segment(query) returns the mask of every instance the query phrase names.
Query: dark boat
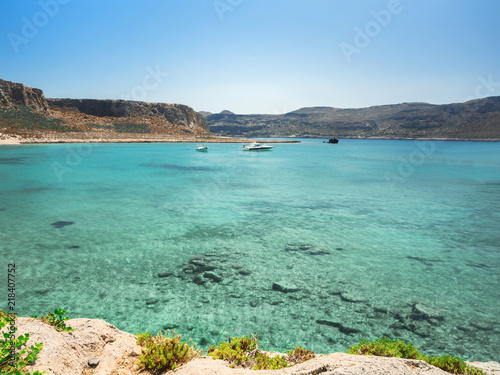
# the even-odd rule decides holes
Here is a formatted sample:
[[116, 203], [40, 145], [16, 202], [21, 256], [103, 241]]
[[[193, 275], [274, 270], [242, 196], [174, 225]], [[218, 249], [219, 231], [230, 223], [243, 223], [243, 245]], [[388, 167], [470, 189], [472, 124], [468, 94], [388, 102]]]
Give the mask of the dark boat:
[[332, 138], [327, 141], [329, 142], [324, 141], [323, 143], [328, 143], [335, 144], [339, 143], [339, 140], [335, 138]]

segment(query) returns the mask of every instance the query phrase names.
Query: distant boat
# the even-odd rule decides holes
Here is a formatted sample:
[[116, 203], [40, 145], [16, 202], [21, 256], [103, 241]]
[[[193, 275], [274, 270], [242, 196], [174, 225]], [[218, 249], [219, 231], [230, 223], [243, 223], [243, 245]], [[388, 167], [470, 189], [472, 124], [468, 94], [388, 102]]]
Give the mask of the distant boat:
[[269, 145], [264, 145], [257, 143], [254, 142], [247, 146], [245, 145], [243, 145], [243, 150], [246, 151], [254, 151], [265, 150], [269, 150], [273, 148], [273, 146]]
[[325, 141], [322, 143], [325, 143], [335, 144], [339, 143], [339, 140], [335, 138], [332, 138], [327, 141], [329, 142]]
[[197, 145], [196, 151], [205, 152], [209, 151], [208, 150], [208, 147], [203, 145], [203, 144], [201, 145]]

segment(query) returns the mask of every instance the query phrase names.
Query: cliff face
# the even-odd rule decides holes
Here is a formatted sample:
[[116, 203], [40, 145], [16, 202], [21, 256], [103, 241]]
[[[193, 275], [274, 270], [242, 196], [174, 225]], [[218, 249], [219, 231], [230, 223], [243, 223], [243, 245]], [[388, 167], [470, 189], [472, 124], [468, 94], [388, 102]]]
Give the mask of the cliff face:
[[204, 117], [186, 105], [161, 103], [152, 103], [133, 101], [115, 100], [77, 99], [48, 99], [48, 102], [52, 107], [65, 109], [70, 108], [76, 109], [80, 112], [90, 116], [119, 118], [136, 117], [162, 117], [170, 123], [174, 125], [193, 130], [198, 127], [204, 130], [208, 131], [209, 127]]
[[88, 139], [96, 138], [110, 140], [117, 137], [122, 138], [131, 133], [145, 135], [149, 134], [149, 138], [157, 136], [207, 136], [211, 135], [208, 124], [203, 116], [186, 105], [118, 100], [70, 99], [46, 99], [41, 90], [28, 87], [23, 84], [0, 80], [0, 135], [19, 136], [23, 138], [39, 137], [45, 134], [54, 133], [76, 133], [88, 135]]
[[224, 111], [218, 114], [211, 114], [206, 116], [211, 131], [220, 135], [254, 137], [274, 136], [323, 137], [367, 138], [371, 137], [392, 138], [432, 138], [465, 139], [500, 139], [500, 97], [496, 96], [462, 103], [442, 105], [433, 105], [425, 103], [406, 103], [355, 109], [344, 109], [328, 107], [319, 107], [305, 108], [281, 115], [237, 115]]
[[[145, 370], [141, 370], [137, 365], [137, 361], [143, 350], [137, 343], [137, 337], [119, 330], [114, 326], [102, 320], [81, 318], [68, 320], [65, 325], [77, 329], [72, 332], [58, 332], [51, 326], [37, 319], [17, 318], [18, 334], [30, 334], [28, 346], [43, 342], [43, 347], [35, 362], [28, 366], [28, 370], [48, 371], [51, 375], [85, 374], [103, 375], [108, 374], [119, 374], [126, 375], [151, 374]], [[450, 374], [422, 361], [398, 358], [356, 355], [340, 353], [333, 353], [322, 356], [318, 356], [303, 363], [279, 370], [261, 370], [258, 374], [265, 375], [322, 374], [326, 375], [341, 374], [357, 375], [372, 374], [401, 375], [445, 375]], [[201, 357], [193, 360], [175, 370], [176, 375], [216, 374], [221, 375], [256, 375], [255, 369], [229, 368], [229, 363], [222, 360], [216, 360], [211, 357]], [[485, 370], [488, 375], [498, 374], [500, 364], [493, 362], [481, 363], [473, 361], [472, 365]], [[161, 374], [173, 373], [169, 371]]]
[[49, 107], [46, 99], [43, 94], [42, 90], [25, 86], [25, 85], [0, 79], [0, 106], [11, 107], [18, 105], [26, 106], [38, 112], [42, 112], [49, 113]]

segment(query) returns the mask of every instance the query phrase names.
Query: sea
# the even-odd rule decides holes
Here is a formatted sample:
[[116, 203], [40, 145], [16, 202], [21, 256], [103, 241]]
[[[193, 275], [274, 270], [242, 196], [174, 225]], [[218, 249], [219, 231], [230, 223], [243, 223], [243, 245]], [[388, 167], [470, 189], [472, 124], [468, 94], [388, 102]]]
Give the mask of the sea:
[[275, 143], [272, 151], [242, 151], [241, 143], [210, 143], [208, 153], [196, 152], [194, 143], [1, 145], [0, 150], [0, 207], [1, 309], [8, 310], [7, 265], [15, 263], [15, 313], [21, 316], [42, 315], [61, 307], [70, 318], [102, 319], [129, 333], [175, 331], [205, 349], [231, 337], [256, 334], [266, 349], [282, 352], [301, 346], [319, 353], [344, 352], [360, 341], [386, 337], [410, 341], [428, 356], [450, 354], [474, 361], [500, 361], [500, 146], [498, 142], [371, 140], [342, 140], [337, 144], [326, 144], [323, 139], [298, 139], [301, 143]]

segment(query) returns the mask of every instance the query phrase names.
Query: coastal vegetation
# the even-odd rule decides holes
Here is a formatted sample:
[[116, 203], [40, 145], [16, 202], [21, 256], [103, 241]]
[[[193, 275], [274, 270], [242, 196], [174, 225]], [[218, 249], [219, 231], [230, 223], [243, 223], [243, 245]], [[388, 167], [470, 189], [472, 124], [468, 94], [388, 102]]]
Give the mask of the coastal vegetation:
[[142, 354], [140, 355], [138, 363], [139, 367], [154, 371], [173, 370], [185, 363], [202, 354], [202, 350], [196, 350], [196, 342], [192, 347], [190, 338], [189, 343], [181, 342], [181, 335], [176, 335], [175, 330], [170, 338], [168, 329], [165, 337], [160, 330], [157, 336], [153, 336], [149, 333], [137, 333], [137, 343], [142, 346]]
[[[39, 318], [42, 321], [54, 327], [57, 331], [61, 332], [65, 331], [66, 332], [72, 332], [73, 328], [66, 326], [65, 322], [70, 318], [62, 316], [65, 315], [66, 311], [62, 309], [55, 309], [54, 312], [50, 312], [46, 315]], [[33, 318], [37, 318], [37, 316], [33, 316]]]
[[16, 335], [17, 329], [15, 322], [16, 316], [9, 314], [9, 315], [0, 310], [0, 328], [3, 332], [2, 339], [0, 342], [0, 375], [43, 375], [44, 373], [37, 371], [27, 371], [26, 366], [32, 363], [37, 357], [38, 353], [42, 350], [43, 344], [41, 343], [36, 343], [28, 347], [27, 343], [30, 337], [29, 333], [22, 335]]
[[0, 106], [0, 128], [4, 128], [4, 132], [41, 131], [70, 132], [81, 132], [82, 130], [78, 128], [70, 126], [64, 124], [64, 121], [58, 118], [53, 118], [37, 112], [29, 107], [22, 105], [16, 105], [12, 107], [4, 107]]
[[217, 347], [211, 346], [208, 350], [208, 355], [217, 359], [221, 359], [229, 362], [231, 368], [238, 367], [251, 368], [255, 370], [260, 370], [267, 369], [274, 370], [289, 367], [315, 357], [314, 352], [308, 350], [298, 346], [292, 351], [288, 351], [286, 355], [272, 354], [263, 350], [259, 349], [258, 335], [229, 338], [227, 342], [221, 342]]
[[466, 364], [464, 360], [460, 358], [448, 355], [440, 356], [428, 356], [420, 353], [417, 348], [412, 345], [411, 342], [407, 342], [400, 340], [390, 340], [385, 337], [372, 342], [360, 340], [360, 344], [352, 347], [346, 352], [349, 354], [368, 355], [421, 360], [452, 374], [477, 375], [485, 375], [484, 372]]
[[[229, 362], [231, 368], [239, 367], [257, 370], [274, 370], [292, 366], [317, 357], [314, 352], [299, 346], [285, 354], [273, 353], [260, 347], [258, 335], [241, 337], [229, 337], [228, 341], [221, 342], [216, 346], [210, 346], [207, 355], [217, 359], [221, 359]], [[197, 343], [192, 343], [191, 339], [187, 342], [181, 341], [181, 336], [174, 331], [171, 336], [168, 329], [165, 336], [161, 331], [155, 336], [150, 333], [137, 333], [137, 344], [143, 348], [136, 365], [141, 368], [157, 372], [173, 370], [197, 357], [202, 356], [203, 350], [196, 350]], [[350, 348], [346, 354], [390, 357], [420, 360], [447, 372], [459, 375], [486, 375], [486, 373], [469, 365], [462, 359], [451, 355], [437, 356], [428, 356], [419, 352], [411, 343], [396, 339], [392, 340], [385, 337], [374, 341], [369, 341], [361, 339], [359, 344]], [[28, 347], [27, 343], [30, 337], [29, 332], [19, 336], [14, 334], [17, 330], [15, 321], [18, 317], [13, 314], [7, 314], [0, 309], [0, 326], [3, 338], [0, 342], [0, 375], [14, 374], [19, 375], [44, 375], [39, 371], [29, 371], [26, 367], [35, 361], [43, 347], [43, 343], [35, 343]], [[70, 332], [74, 330], [64, 323], [69, 319], [63, 315], [67, 312], [62, 309], [57, 309], [39, 318], [32, 316], [52, 326], [59, 332]]]
[[151, 130], [148, 124], [130, 123], [114, 123], [114, 129], [116, 132], [127, 133], [149, 133], [152, 131]]

